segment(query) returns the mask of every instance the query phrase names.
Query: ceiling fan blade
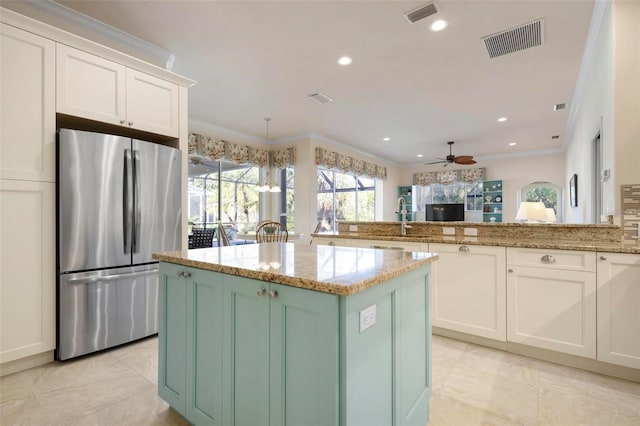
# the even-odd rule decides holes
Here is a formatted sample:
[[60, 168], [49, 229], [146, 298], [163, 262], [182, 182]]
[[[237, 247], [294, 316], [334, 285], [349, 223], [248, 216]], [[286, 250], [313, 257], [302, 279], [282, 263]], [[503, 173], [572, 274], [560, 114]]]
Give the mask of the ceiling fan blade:
[[461, 156], [456, 156], [456, 161], [457, 159], [468, 160], [472, 160], [473, 158], [473, 156], [467, 155], [459, 155]]
[[472, 158], [474, 157], [471, 156], [465, 156], [461, 157], [456, 157], [455, 162], [456, 164], [465, 165], [470, 165], [478, 163]]
[[423, 163], [423, 165], [430, 165], [434, 164], [447, 163], [447, 160], [441, 160], [443, 161], [438, 161], [426, 163]]

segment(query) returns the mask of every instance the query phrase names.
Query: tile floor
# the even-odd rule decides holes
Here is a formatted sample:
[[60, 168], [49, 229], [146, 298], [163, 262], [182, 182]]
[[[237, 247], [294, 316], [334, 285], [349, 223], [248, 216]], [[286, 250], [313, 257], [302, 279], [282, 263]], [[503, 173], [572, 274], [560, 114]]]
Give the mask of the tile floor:
[[[607, 426], [630, 425], [640, 426], [640, 384], [625, 381], [532, 359], [442, 337], [433, 336], [433, 392], [429, 426], [452, 425], [598, 425]], [[187, 425], [181, 416], [169, 408], [156, 394], [157, 338], [150, 338], [137, 343], [65, 363], [55, 363], [8, 376], [0, 379], [0, 425], [26, 425]]]

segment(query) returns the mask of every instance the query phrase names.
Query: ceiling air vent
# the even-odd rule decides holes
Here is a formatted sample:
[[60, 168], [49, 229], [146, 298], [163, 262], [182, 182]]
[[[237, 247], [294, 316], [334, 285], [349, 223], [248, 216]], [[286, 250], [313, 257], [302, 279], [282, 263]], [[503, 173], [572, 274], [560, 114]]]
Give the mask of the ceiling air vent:
[[483, 37], [482, 40], [488, 52], [490, 59], [533, 47], [542, 45], [544, 41], [543, 39], [544, 21], [541, 19], [530, 23], [526, 24], [498, 33]]
[[554, 111], [562, 110], [566, 108], [566, 103], [558, 103], [560, 104], [555, 104], [553, 108]]
[[428, 3], [423, 5], [404, 14], [405, 18], [411, 23], [414, 23], [418, 21], [428, 17], [438, 12], [438, 11], [434, 3]]
[[334, 100], [330, 98], [325, 95], [318, 92], [309, 95], [307, 96], [317, 102], [322, 103], [328, 103], [333, 101]]

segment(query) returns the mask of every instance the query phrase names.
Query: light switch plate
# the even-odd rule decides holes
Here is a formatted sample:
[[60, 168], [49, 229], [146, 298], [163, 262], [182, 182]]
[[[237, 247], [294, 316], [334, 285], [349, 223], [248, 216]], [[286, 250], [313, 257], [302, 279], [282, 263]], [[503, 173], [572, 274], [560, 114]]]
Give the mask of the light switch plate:
[[359, 311], [359, 332], [362, 333], [367, 329], [373, 326], [376, 322], [376, 305], [372, 305]]
[[358, 226], [356, 225], [349, 225], [349, 231], [353, 232], [357, 232], [358, 230]]
[[455, 235], [455, 228], [453, 227], [443, 227], [442, 229], [443, 235]]
[[467, 236], [477, 236], [477, 228], [464, 228], [464, 235]]

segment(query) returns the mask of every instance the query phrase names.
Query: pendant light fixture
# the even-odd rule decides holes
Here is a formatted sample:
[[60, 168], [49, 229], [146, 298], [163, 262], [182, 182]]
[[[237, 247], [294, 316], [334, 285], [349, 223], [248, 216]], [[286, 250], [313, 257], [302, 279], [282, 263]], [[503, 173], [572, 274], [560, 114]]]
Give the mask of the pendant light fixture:
[[[271, 164], [271, 154], [272, 153], [268, 152], [267, 159], [267, 164], [266, 181], [264, 185], [258, 187], [258, 192], [270, 192], [274, 193], [281, 192], [280, 186], [272, 182], [270, 178]], [[264, 118], [266, 123], [267, 141], [267, 145], [269, 142], [269, 123], [271, 120], [271, 118], [268, 117]]]

